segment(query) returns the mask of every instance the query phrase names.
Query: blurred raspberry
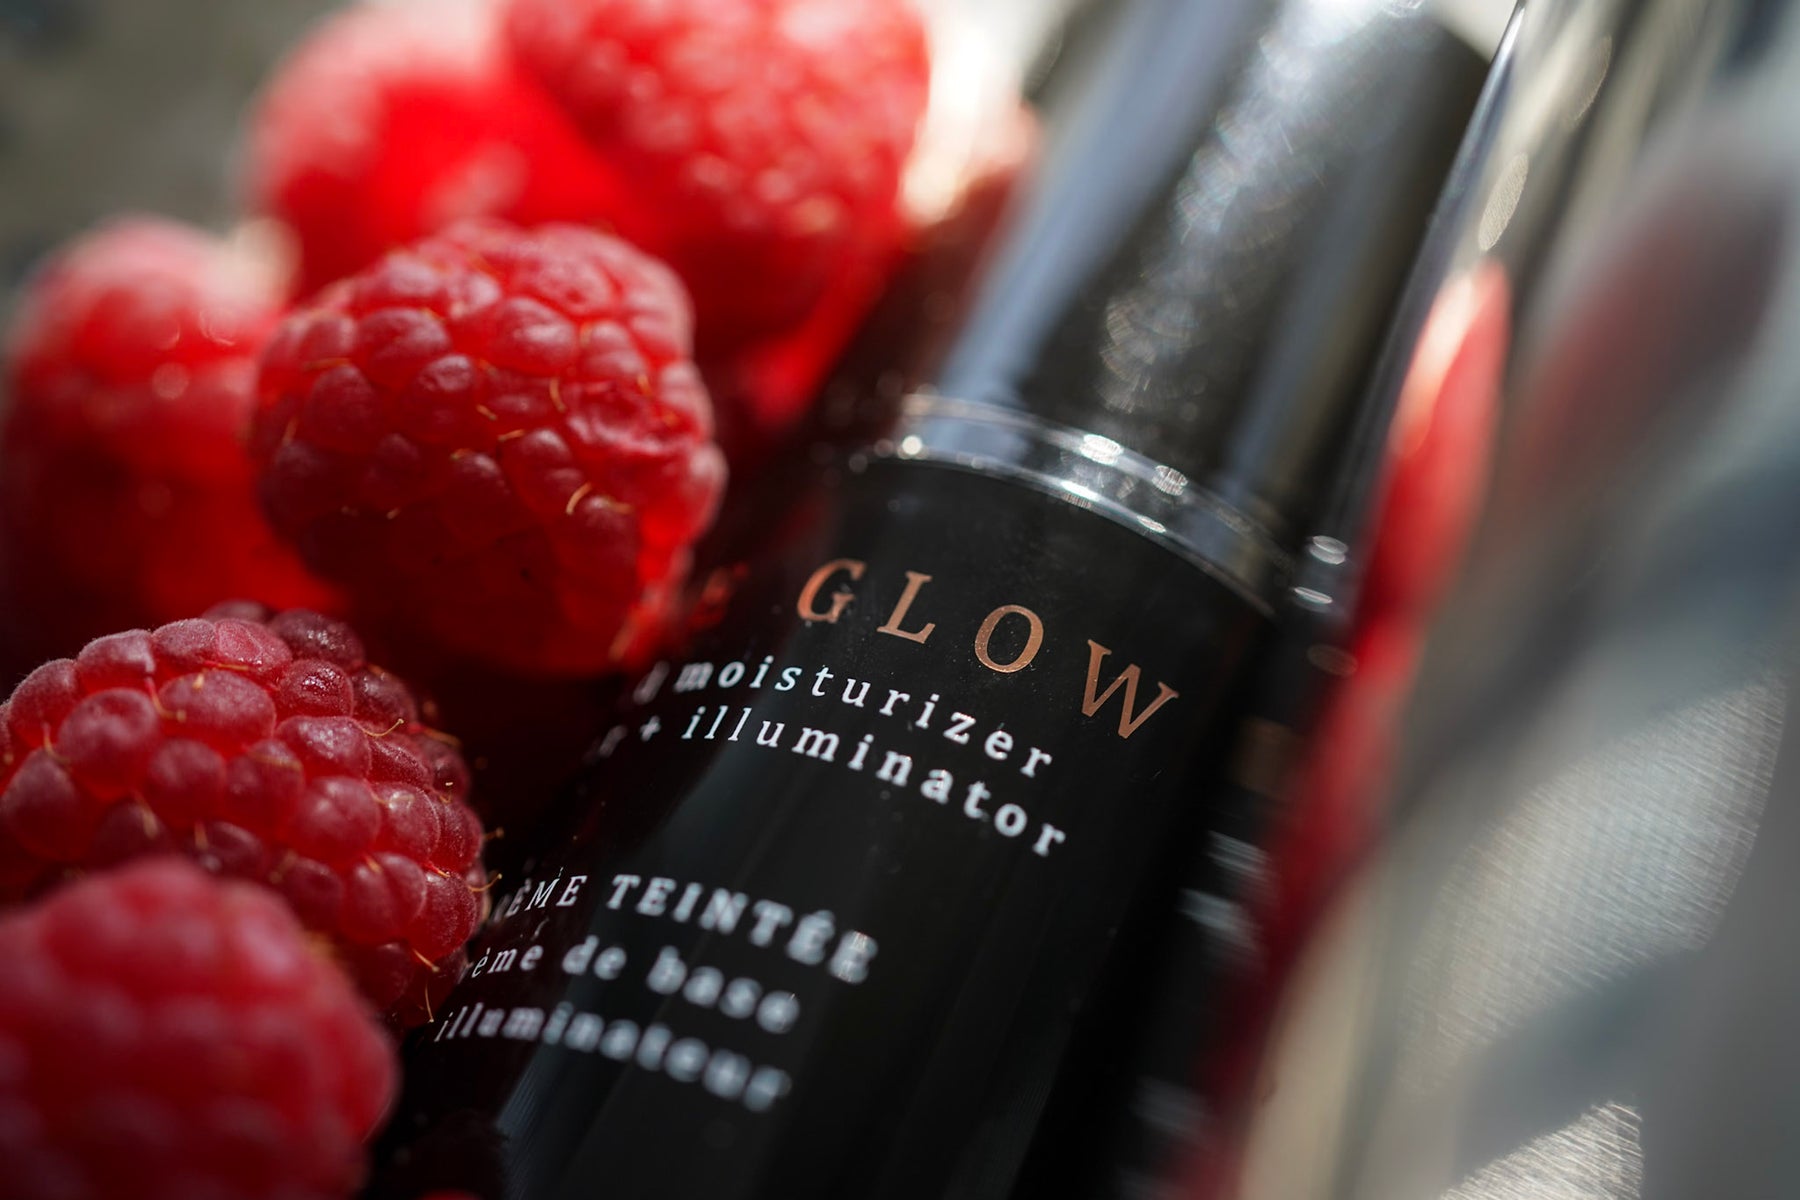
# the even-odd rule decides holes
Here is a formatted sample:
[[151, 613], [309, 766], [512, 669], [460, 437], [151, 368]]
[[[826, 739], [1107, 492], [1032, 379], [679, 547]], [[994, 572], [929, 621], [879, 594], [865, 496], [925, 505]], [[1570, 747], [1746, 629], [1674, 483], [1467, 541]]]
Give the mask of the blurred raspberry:
[[834, 440], [845, 440], [851, 428], [864, 428], [871, 437], [887, 427], [900, 395], [925, 381], [948, 345], [982, 253], [1037, 145], [1039, 132], [1032, 111], [1009, 95], [974, 117], [959, 111], [953, 119], [927, 121], [908, 167], [905, 237], [884, 255], [840, 264], [821, 304], [797, 327], [701, 365], [718, 414], [719, 439], [735, 471], [746, 474], [766, 458], [810, 411]]
[[1234, 1031], [1199, 1068], [1215, 1116], [1191, 1155], [1180, 1194], [1196, 1197], [1231, 1194], [1240, 1165], [1243, 1124], [1258, 1102], [1258, 1071], [1270, 1030], [1282, 1013], [1279, 1001], [1332, 898], [1375, 843], [1383, 825], [1403, 725], [1433, 617], [1467, 552], [1487, 489], [1495, 443], [1503, 371], [1510, 338], [1510, 287], [1503, 267], [1484, 259], [1440, 291], [1414, 352], [1390, 437], [1386, 482], [1370, 532], [1369, 567], [1342, 665], [1350, 668], [1329, 689], [1301, 760], [1284, 786], [1284, 809], [1265, 833], [1269, 883], [1254, 900], [1252, 914], [1262, 951], [1258, 967], [1226, 994], [1223, 1026]]
[[11, 398], [0, 432], [0, 584], [15, 651], [35, 659], [72, 650], [107, 630], [186, 617], [230, 596], [248, 595], [276, 604], [322, 604], [330, 595], [271, 534], [253, 502], [252, 470], [241, 440], [253, 408], [256, 353], [279, 315], [277, 274], [247, 249], [175, 223], [151, 218], [128, 218], [98, 229], [60, 252], [25, 289], [10, 340], [5, 382]]
[[364, 1171], [362, 1145], [390, 1105], [397, 1076], [392, 1047], [337, 968], [311, 948], [301, 927], [279, 902], [257, 888], [214, 881], [183, 862], [147, 862], [75, 884], [34, 907], [0, 921], [0, 1194], [13, 1200], [331, 1200], [349, 1195]]
[[556, 219], [594, 219], [610, 207], [606, 180], [570, 119], [514, 63], [501, 36], [496, 5], [486, 0], [399, 0], [350, 5], [318, 25], [281, 66], [260, 99], [248, 136], [244, 187], [251, 205], [287, 221], [300, 240], [303, 295], [366, 266], [383, 253], [467, 217], [496, 216], [527, 224]]
[[461, 976], [463, 947], [485, 907], [481, 822], [463, 802], [470, 776], [459, 753], [425, 723], [407, 686], [367, 662], [360, 641], [346, 625], [301, 609], [271, 617], [252, 605], [231, 605], [209, 617], [100, 638], [76, 656], [40, 666], [0, 708], [0, 899], [18, 900], [79, 872], [151, 853], [182, 852], [216, 873], [264, 883], [284, 894], [306, 927], [327, 936], [373, 1002], [401, 1020], [414, 1023]]
[[902, 172], [926, 103], [930, 70], [923, 22], [906, 0], [509, 0], [506, 31], [522, 62], [566, 108], [623, 186], [607, 217], [623, 235], [673, 264], [694, 297], [702, 348], [708, 357], [797, 323], [821, 300], [841, 265], [880, 257], [900, 226], [898, 198]]
[[1359, 615], [1430, 615], [1461, 564], [1485, 499], [1499, 415], [1502, 374], [1510, 338], [1510, 290], [1504, 270], [1492, 261], [1479, 264], [1441, 294], [1423, 331], [1394, 422], [1389, 470]]
[[818, 304], [797, 325], [782, 334], [753, 343], [704, 363], [702, 369], [717, 412], [719, 441], [735, 471], [754, 469], [811, 410], [821, 387], [896, 271], [902, 248], [897, 242], [887, 254], [874, 254], [842, 264], [830, 280]]
[[665, 267], [612, 237], [569, 225], [526, 231], [472, 222], [389, 255], [364, 273], [335, 285], [283, 324], [265, 356], [253, 450], [263, 468], [262, 496], [275, 523], [322, 573], [347, 583], [355, 602], [390, 629], [421, 631], [441, 647], [526, 674], [576, 676], [611, 669], [650, 631], [688, 565], [690, 545], [712, 519], [725, 477], [706, 392], [689, 359], [689, 317], [679, 282]]
[[1406, 378], [1390, 439], [1387, 478], [1370, 531], [1369, 565], [1345, 659], [1354, 668], [1332, 686], [1294, 777], [1287, 784], [1287, 809], [1268, 833], [1271, 884], [1255, 915], [1265, 943], [1266, 970], [1257, 1003], [1270, 1002], [1335, 888], [1358, 863], [1379, 832], [1401, 729], [1434, 611], [1465, 557], [1489, 479], [1503, 370], [1510, 337], [1508, 281], [1502, 266], [1483, 260], [1441, 291], [1422, 331]]

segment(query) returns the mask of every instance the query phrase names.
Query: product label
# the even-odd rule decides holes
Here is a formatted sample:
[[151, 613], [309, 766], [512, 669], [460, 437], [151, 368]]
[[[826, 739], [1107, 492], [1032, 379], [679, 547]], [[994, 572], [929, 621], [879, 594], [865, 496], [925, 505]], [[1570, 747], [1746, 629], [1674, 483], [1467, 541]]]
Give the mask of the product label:
[[388, 1156], [398, 1178], [426, 1180], [422, 1163], [451, 1164], [444, 1181], [502, 1196], [832, 1197], [979, 1194], [977, 1180], [1017, 1161], [1072, 1022], [1151, 863], [1204, 826], [1202, 780], [1224, 735], [1220, 699], [1259, 627], [1248, 604], [1157, 544], [1058, 498], [936, 465], [879, 463], [800, 503], [758, 556], [705, 569], [691, 638], [633, 682], [613, 723], [598, 735], [567, 822], [523, 878], [501, 881], [467, 979], [410, 1050], [407, 1097]]

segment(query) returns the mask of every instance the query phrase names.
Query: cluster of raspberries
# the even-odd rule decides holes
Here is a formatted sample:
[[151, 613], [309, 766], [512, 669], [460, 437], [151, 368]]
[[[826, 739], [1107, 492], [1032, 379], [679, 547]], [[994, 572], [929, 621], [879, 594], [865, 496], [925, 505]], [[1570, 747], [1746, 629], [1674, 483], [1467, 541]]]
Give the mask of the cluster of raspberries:
[[367, 662], [361, 643], [346, 625], [301, 609], [272, 616], [245, 610], [98, 638], [72, 659], [55, 660], [35, 670], [0, 708], [0, 900], [18, 901], [99, 867], [158, 852], [180, 852], [220, 874], [268, 884], [285, 896], [305, 926], [324, 935], [376, 1004], [409, 1018], [427, 1006], [435, 979], [451, 983], [460, 972], [461, 948], [479, 920], [484, 887], [481, 822], [464, 802], [470, 776], [456, 748], [422, 721], [417, 703], [403, 683]]
[[364, 1148], [395, 1094], [395, 1034], [428, 1019], [460, 975], [490, 887], [468, 762], [431, 703], [372, 661], [367, 645], [450, 695], [590, 679], [651, 651], [733, 467], [748, 466], [788, 424], [886, 278], [907, 233], [899, 193], [930, 83], [923, 26], [907, 0], [364, 0], [326, 19], [280, 68], [248, 120], [241, 189], [253, 218], [223, 238], [150, 216], [116, 219], [52, 255], [19, 295], [0, 380], [0, 677], [20, 681], [0, 709], [0, 1195], [9, 1200], [343, 1200], [364, 1176]]
[[929, 80], [923, 24], [908, 0], [391, 0], [353, 5], [327, 19], [276, 73], [248, 121], [241, 190], [260, 219], [226, 240], [153, 217], [117, 220], [54, 255], [23, 294], [7, 342], [0, 438], [0, 605], [14, 668], [114, 629], [181, 619], [229, 597], [348, 613], [372, 637], [531, 676], [581, 677], [614, 666], [647, 638], [723, 494], [725, 451], [743, 466], [792, 420], [805, 386], [758, 387], [758, 363], [803, 363], [800, 379], [821, 376], [902, 246], [901, 178], [925, 107]]

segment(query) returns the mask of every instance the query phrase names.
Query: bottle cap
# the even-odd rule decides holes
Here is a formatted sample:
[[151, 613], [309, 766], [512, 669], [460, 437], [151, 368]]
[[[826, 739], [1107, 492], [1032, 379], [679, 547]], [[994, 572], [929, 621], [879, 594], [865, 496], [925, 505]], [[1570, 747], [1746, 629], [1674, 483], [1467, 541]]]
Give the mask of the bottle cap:
[[1487, 46], [1478, 49], [1429, 6], [1398, 6], [1382, 0], [1143, 0], [1114, 12], [1098, 45], [1072, 48], [1045, 103], [1049, 133], [1044, 162], [992, 260], [931, 392], [1079, 432], [1078, 453], [1138, 456], [1159, 466], [1149, 484], [1231, 513], [1272, 546], [1290, 550], [1328, 500], [1386, 327], [1483, 82]]

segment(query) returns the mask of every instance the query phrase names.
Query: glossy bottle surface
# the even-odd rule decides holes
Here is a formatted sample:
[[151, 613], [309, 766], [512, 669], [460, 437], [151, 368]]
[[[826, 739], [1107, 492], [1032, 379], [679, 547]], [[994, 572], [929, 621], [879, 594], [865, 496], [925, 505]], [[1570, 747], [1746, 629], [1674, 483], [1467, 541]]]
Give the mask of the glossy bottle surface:
[[1242, 596], [1116, 523], [1034, 490], [933, 464], [880, 459], [822, 484], [755, 564], [722, 568], [707, 627], [681, 655], [651, 667], [595, 750], [575, 831], [497, 902], [494, 920], [473, 948], [473, 975], [412, 1051], [391, 1186], [408, 1195], [441, 1178], [495, 1197], [631, 1196], [802, 1197], [977, 1195], [1021, 1153], [1054, 1063], [1144, 865], [1170, 838], [1190, 834], [1203, 749], [1261, 618]]

